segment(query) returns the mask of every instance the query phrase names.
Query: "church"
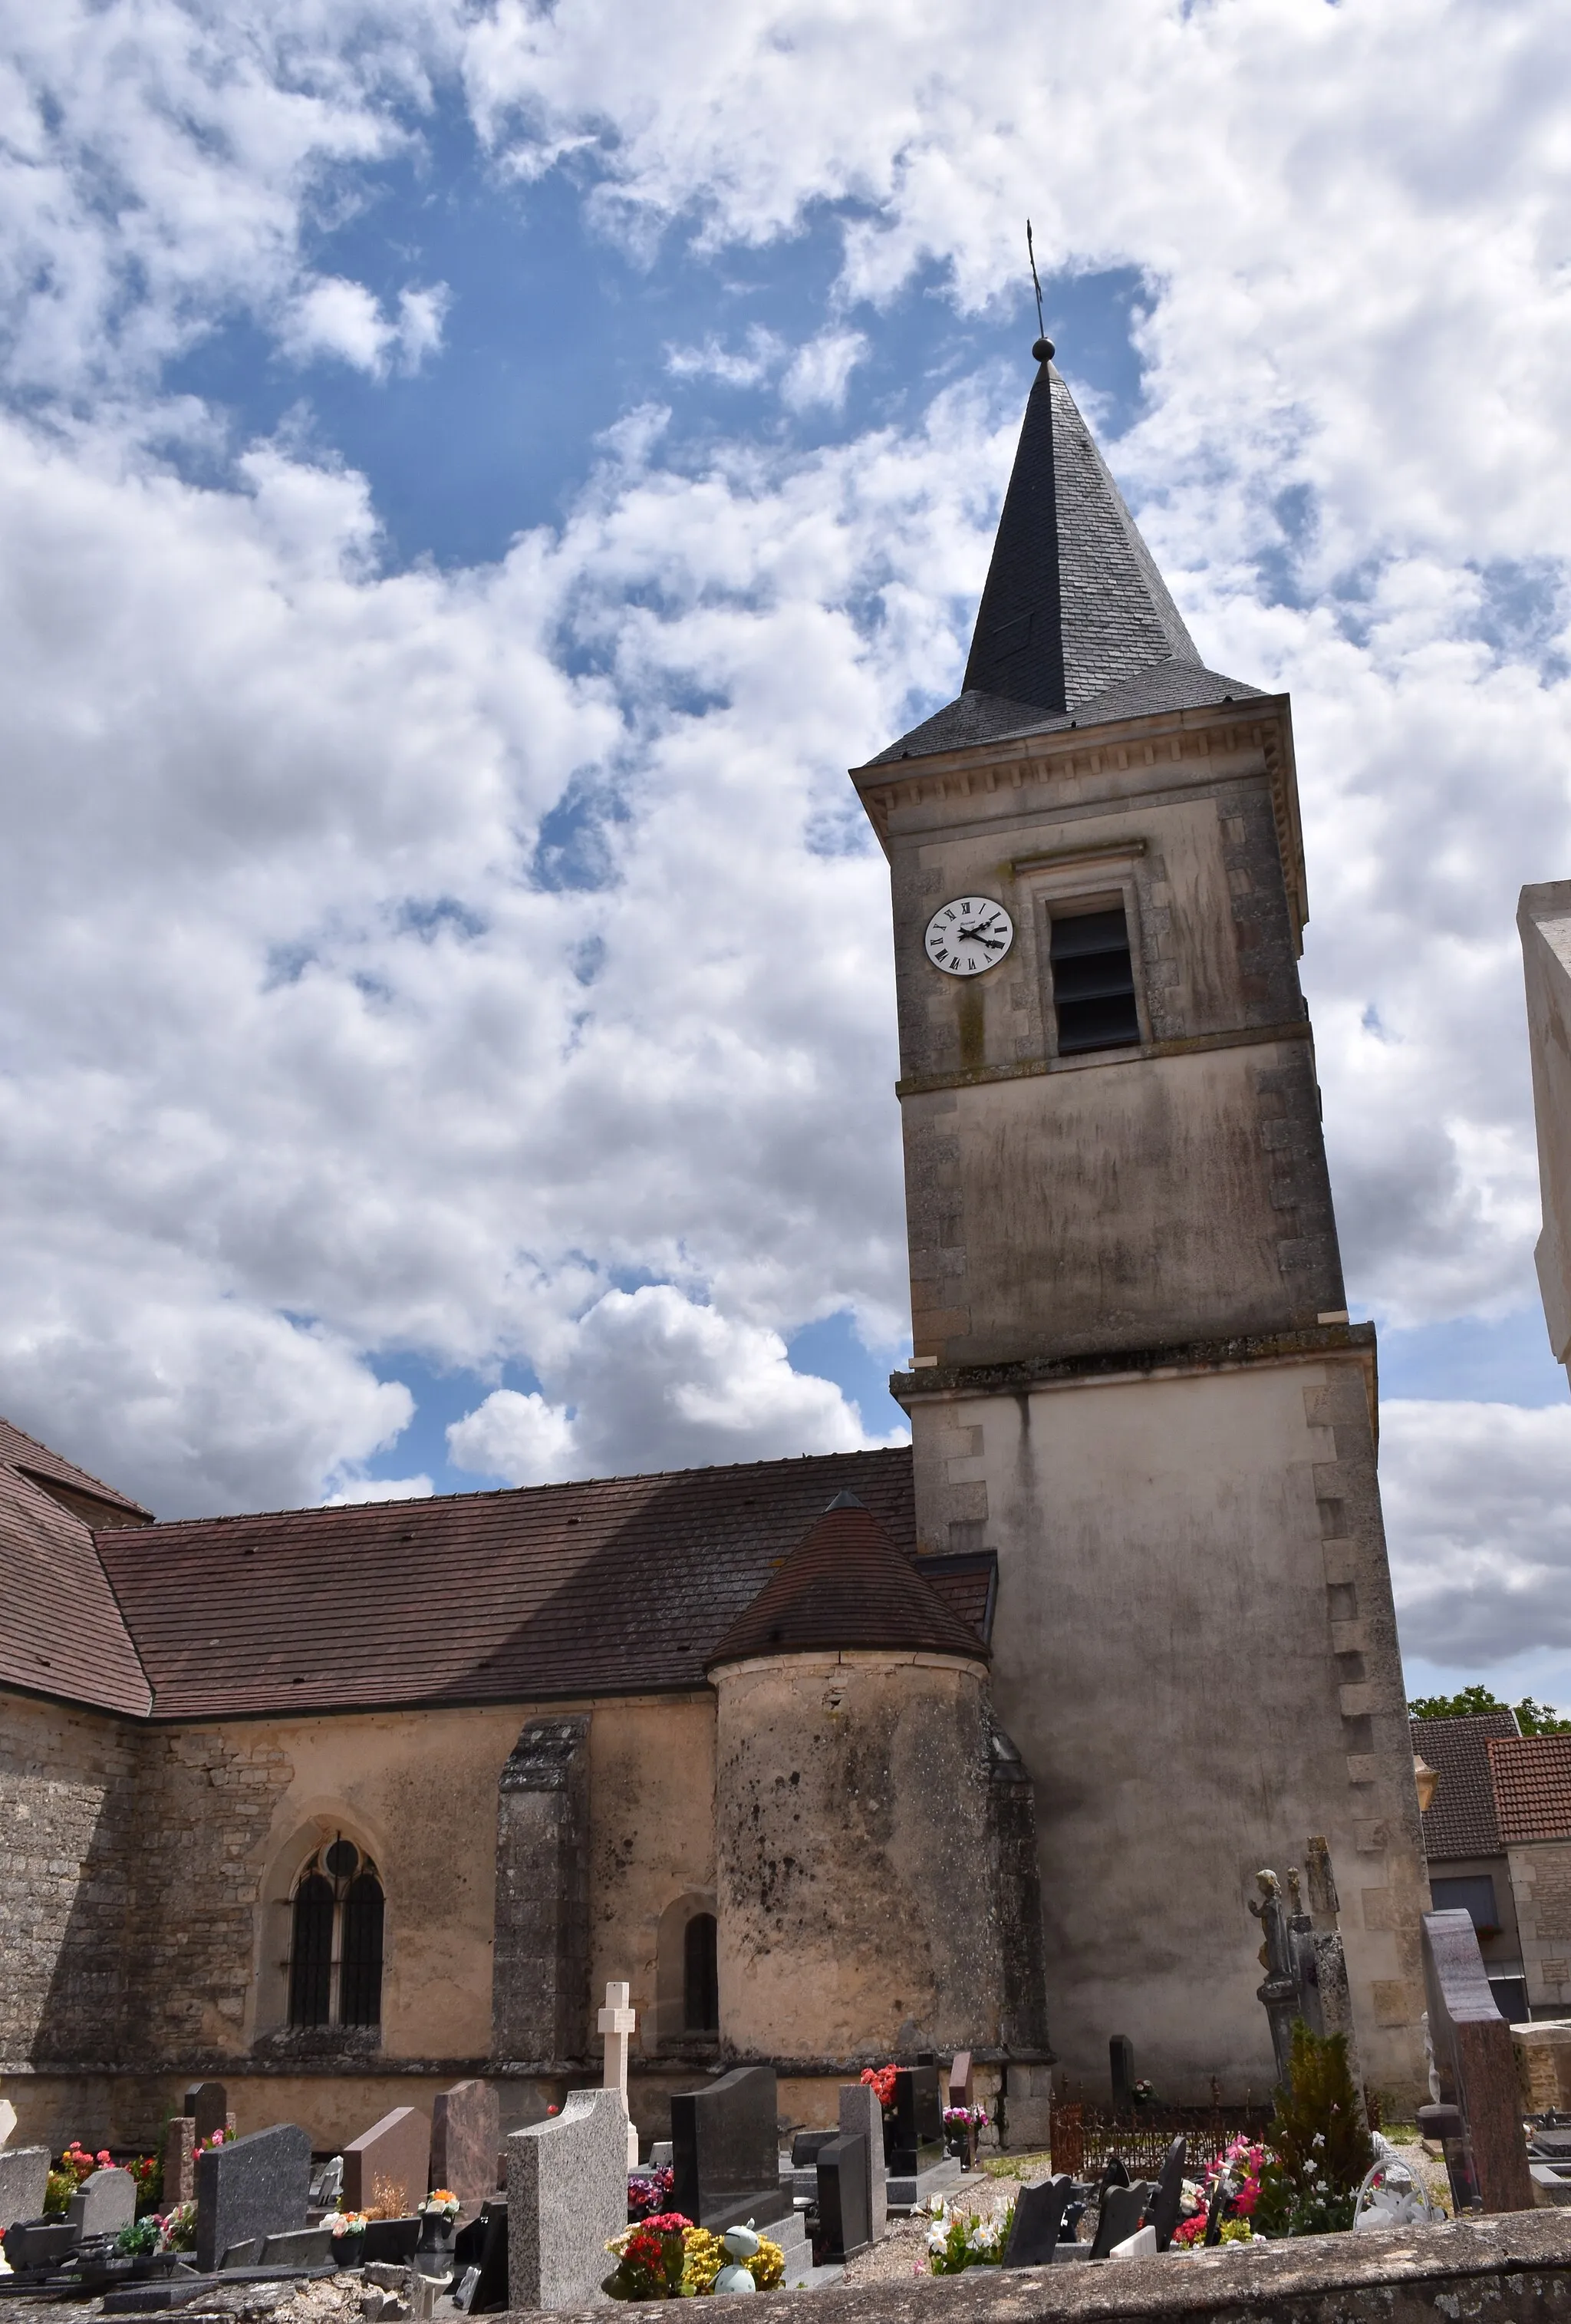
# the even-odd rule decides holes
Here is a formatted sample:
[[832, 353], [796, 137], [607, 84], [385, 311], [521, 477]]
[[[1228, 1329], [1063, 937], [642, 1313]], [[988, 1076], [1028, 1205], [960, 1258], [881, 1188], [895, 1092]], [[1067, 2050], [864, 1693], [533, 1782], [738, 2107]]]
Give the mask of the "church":
[[593, 2000], [625, 1978], [638, 2015], [629, 2098], [643, 2136], [666, 2135], [671, 2093], [733, 2061], [774, 2062], [790, 2119], [832, 2122], [835, 2084], [868, 2064], [968, 2047], [1013, 2143], [1044, 2142], [1052, 2083], [1101, 2097], [1115, 2035], [1167, 2101], [1262, 2098], [1273, 2077], [1248, 1898], [1323, 1837], [1335, 1871], [1359, 2052], [1369, 2085], [1410, 2106], [1423, 2082], [1419, 1920], [1429, 1895], [1378, 1488], [1375, 1333], [1347, 1315], [1298, 955], [1308, 908], [1289, 700], [1206, 669], [1043, 339], [960, 697], [851, 775], [891, 870], [913, 1314], [913, 1360], [890, 1384], [911, 1422], [911, 1447], [429, 1499], [166, 1523], [19, 1429], [1, 1425], [0, 2074], [27, 2139], [144, 2143], [189, 2080], [221, 2075], [243, 2130], [293, 2119], [326, 2151], [465, 2075], [490, 2078], [513, 2127], [597, 2076]]

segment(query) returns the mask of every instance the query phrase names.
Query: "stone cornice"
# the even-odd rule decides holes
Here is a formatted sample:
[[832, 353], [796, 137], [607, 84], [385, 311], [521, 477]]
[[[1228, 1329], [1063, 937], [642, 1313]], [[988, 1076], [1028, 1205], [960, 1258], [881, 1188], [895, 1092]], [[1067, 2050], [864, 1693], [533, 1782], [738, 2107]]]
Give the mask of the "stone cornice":
[[989, 1365], [941, 1366], [891, 1374], [890, 1395], [907, 1410], [913, 1403], [974, 1395], [1015, 1394], [1036, 1388], [1099, 1385], [1345, 1356], [1357, 1360], [1367, 1372], [1373, 1394], [1376, 1351], [1375, 1326], [1370, 1323], [1326, 1324], [1265, 1334], [1246, 1334], [1141, 1350], [1116, 1350], [1056, 1358], [1038, 1357]]
[[1147, 1060], [1185, 1056], [1241, 1047], [1312, 1040], [1312, 1027], [1307, 1017], [1272, 1025], [1181, 1038], [1061, 1056], [1041, 1057], [905, 1077], [896, 1084], [896, 1095], [901, 1099], [953, 1089]]

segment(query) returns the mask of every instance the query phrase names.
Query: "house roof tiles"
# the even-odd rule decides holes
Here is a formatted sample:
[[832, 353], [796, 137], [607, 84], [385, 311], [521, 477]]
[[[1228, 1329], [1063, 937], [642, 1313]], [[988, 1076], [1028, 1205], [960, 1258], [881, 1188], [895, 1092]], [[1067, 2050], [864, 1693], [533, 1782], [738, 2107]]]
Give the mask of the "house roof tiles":
[[1571, 1733], [1511, 1737], [1490, 1741], [1487, 1748], [1497, 1820], [1502, 1845], [1571, 1840]]
[[916, 1563], [898, 1547], [884, 1524], [855, 1496], [845, 1490], [822, 1513], [776, 1572], [725, 1629], [706, 1657], [710, 1668], [760, 1655], [850, 1649], [892, 1649], [987, 1658], [979, 1636], [924, 1579]]
[[1426, 1854], [1430, 1863], [1500, 1854], [1502, 1844], [1487, 1757], [1492, 1738], [1514, 1738], [1519, 1731], [1513, 1712], [1504, 1710], [1463, 1717], [1411, 1720], [1413, 1751], [1434, 1769], [1438, 1778], [1432, 1804], [1422, 1818]]
[[41, 1478], [122, 1512], [136, 1508], [9, 1424], [0, 1423], [0, 1572], [4, 1577], [4, 1619], [0, 1621], [0, 1683], [121, 1712], [145, 1714], [152, 1694], [88, 1524], [33, 1478]]

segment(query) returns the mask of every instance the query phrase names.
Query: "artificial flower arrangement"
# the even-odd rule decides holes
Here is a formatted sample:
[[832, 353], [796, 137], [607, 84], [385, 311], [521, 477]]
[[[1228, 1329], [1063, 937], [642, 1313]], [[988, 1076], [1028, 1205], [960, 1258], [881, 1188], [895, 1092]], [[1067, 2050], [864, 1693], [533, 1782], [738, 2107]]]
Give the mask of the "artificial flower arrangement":
[[649, 2165], [628, 2175], [628, 2216], [629, 2223], [636, 2223], [663, 2212], [670, 2201], [674, 2189], [675, 2172], [671, 2165]]
[[212, 2151], [225, 2144], [229, 2135], [225, 2129], [219, 2129], [210, 2134], [207, 2138], [197, 2143], [195, 2152], [199, 2153]]
[[991, 2120], [985, 2107], [978, 2104], [969, 2107], [946, 2107], [943, 2111], [943, 2122], [957, 2128], [969, 2126], [978, 2129], [988, 2127]]
[[1136, 2106], [1144, 2106], [1152, 2103], [1154, 2098], [1154, 2088], [1149, 2080], [1141, 2079], [1133, 2083], [1130, 2093], [1133, 2103]]
[[976, 2264], [1001, 2264], [1013, 2226], [1015, 2206], [1013, 2200], [989, 2217], [951, 2205], [942, 2196], [931, 2198], [928, 2207], [930, 2221], [926, 2238], [930, 2273], [935, 2275], [957, 2274]]
[[327, 2217], [322, 2223], [327, 2230], [331, 2238], [336, 2240], [363, 2236], [367, 2224], [367, 2216], [364, 2212], [338, 2210]]
[[46, 2181], [45, 2214], [64, 2211], [81, 2183], [97, 2169], [112, 2167], [112, 2157], [108, 2149], [100, 2150], [96, 2156], [74, 2139], [63, 2151], [59, 2167], [49, 2172]]
[[456, 2220], [462, 2207], [461, 2199], [451, 2190], [438, 2188], [428, 2194], [417, 2208], [422, 2215], [441, 2217], [449, 2220]]
[[861, 2083], [872, 2086], [881, 2108], [887, 2109], [894, 2102], [897, 2067], [892, 2062], [881, 2067], [863, 2069], [860, 2077]]
[[197, 2206], [194, 2200], [175, 2205], [157, 2221], [160, 2238], [159, 2248], [169, 2251], [188, 2251], [195, 2249], [197, 2231]]
[[125, 2166], [130, 2172], [135, 2183], [137, 2209], [139, 2213], [155, 2210], [162, 2191], [163, 2165], [161, 2157], [150, 2154], [133, 2158]]
[[150, 2256], [161, 2248], [161, 2226], [156, 2217], [149, 2215], [137, 2219], [119, 2230], [115, 2237], [115, 2248], [118, 2255], [134, 2257]]
[[[604, 2246], [618, 2263], [602, 2286], [612, 2298], [625, 2301], [704, 2296], [747, 2289], [761, 2292], [776, 2288], [783, 2279], [785, 2264], [782, 2248], [750, 2227], [732, 2227], [721, 2237], [694, 2225], [678, 2211], [655, 2215], [630, 2226]], [[750, 2287], [740, 2282], [744, 2274], [750, 2279]]]

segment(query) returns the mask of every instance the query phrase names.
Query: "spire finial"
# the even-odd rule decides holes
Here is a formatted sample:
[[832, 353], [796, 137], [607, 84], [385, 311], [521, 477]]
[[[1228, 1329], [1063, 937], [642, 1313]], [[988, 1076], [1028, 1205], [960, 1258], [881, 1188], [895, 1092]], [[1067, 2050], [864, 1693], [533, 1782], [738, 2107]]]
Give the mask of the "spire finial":
[[1026, 229], [1028, 254], [1035, 298], [1039, 326], [1039, 336], [1032, 349], [1034, 357], [1040, 362], [1050, 361], [1055, 353], [1053, 343], [1046, 337], [1041, 286], [1035, 263], [1031, 220], [1027, 217]]

